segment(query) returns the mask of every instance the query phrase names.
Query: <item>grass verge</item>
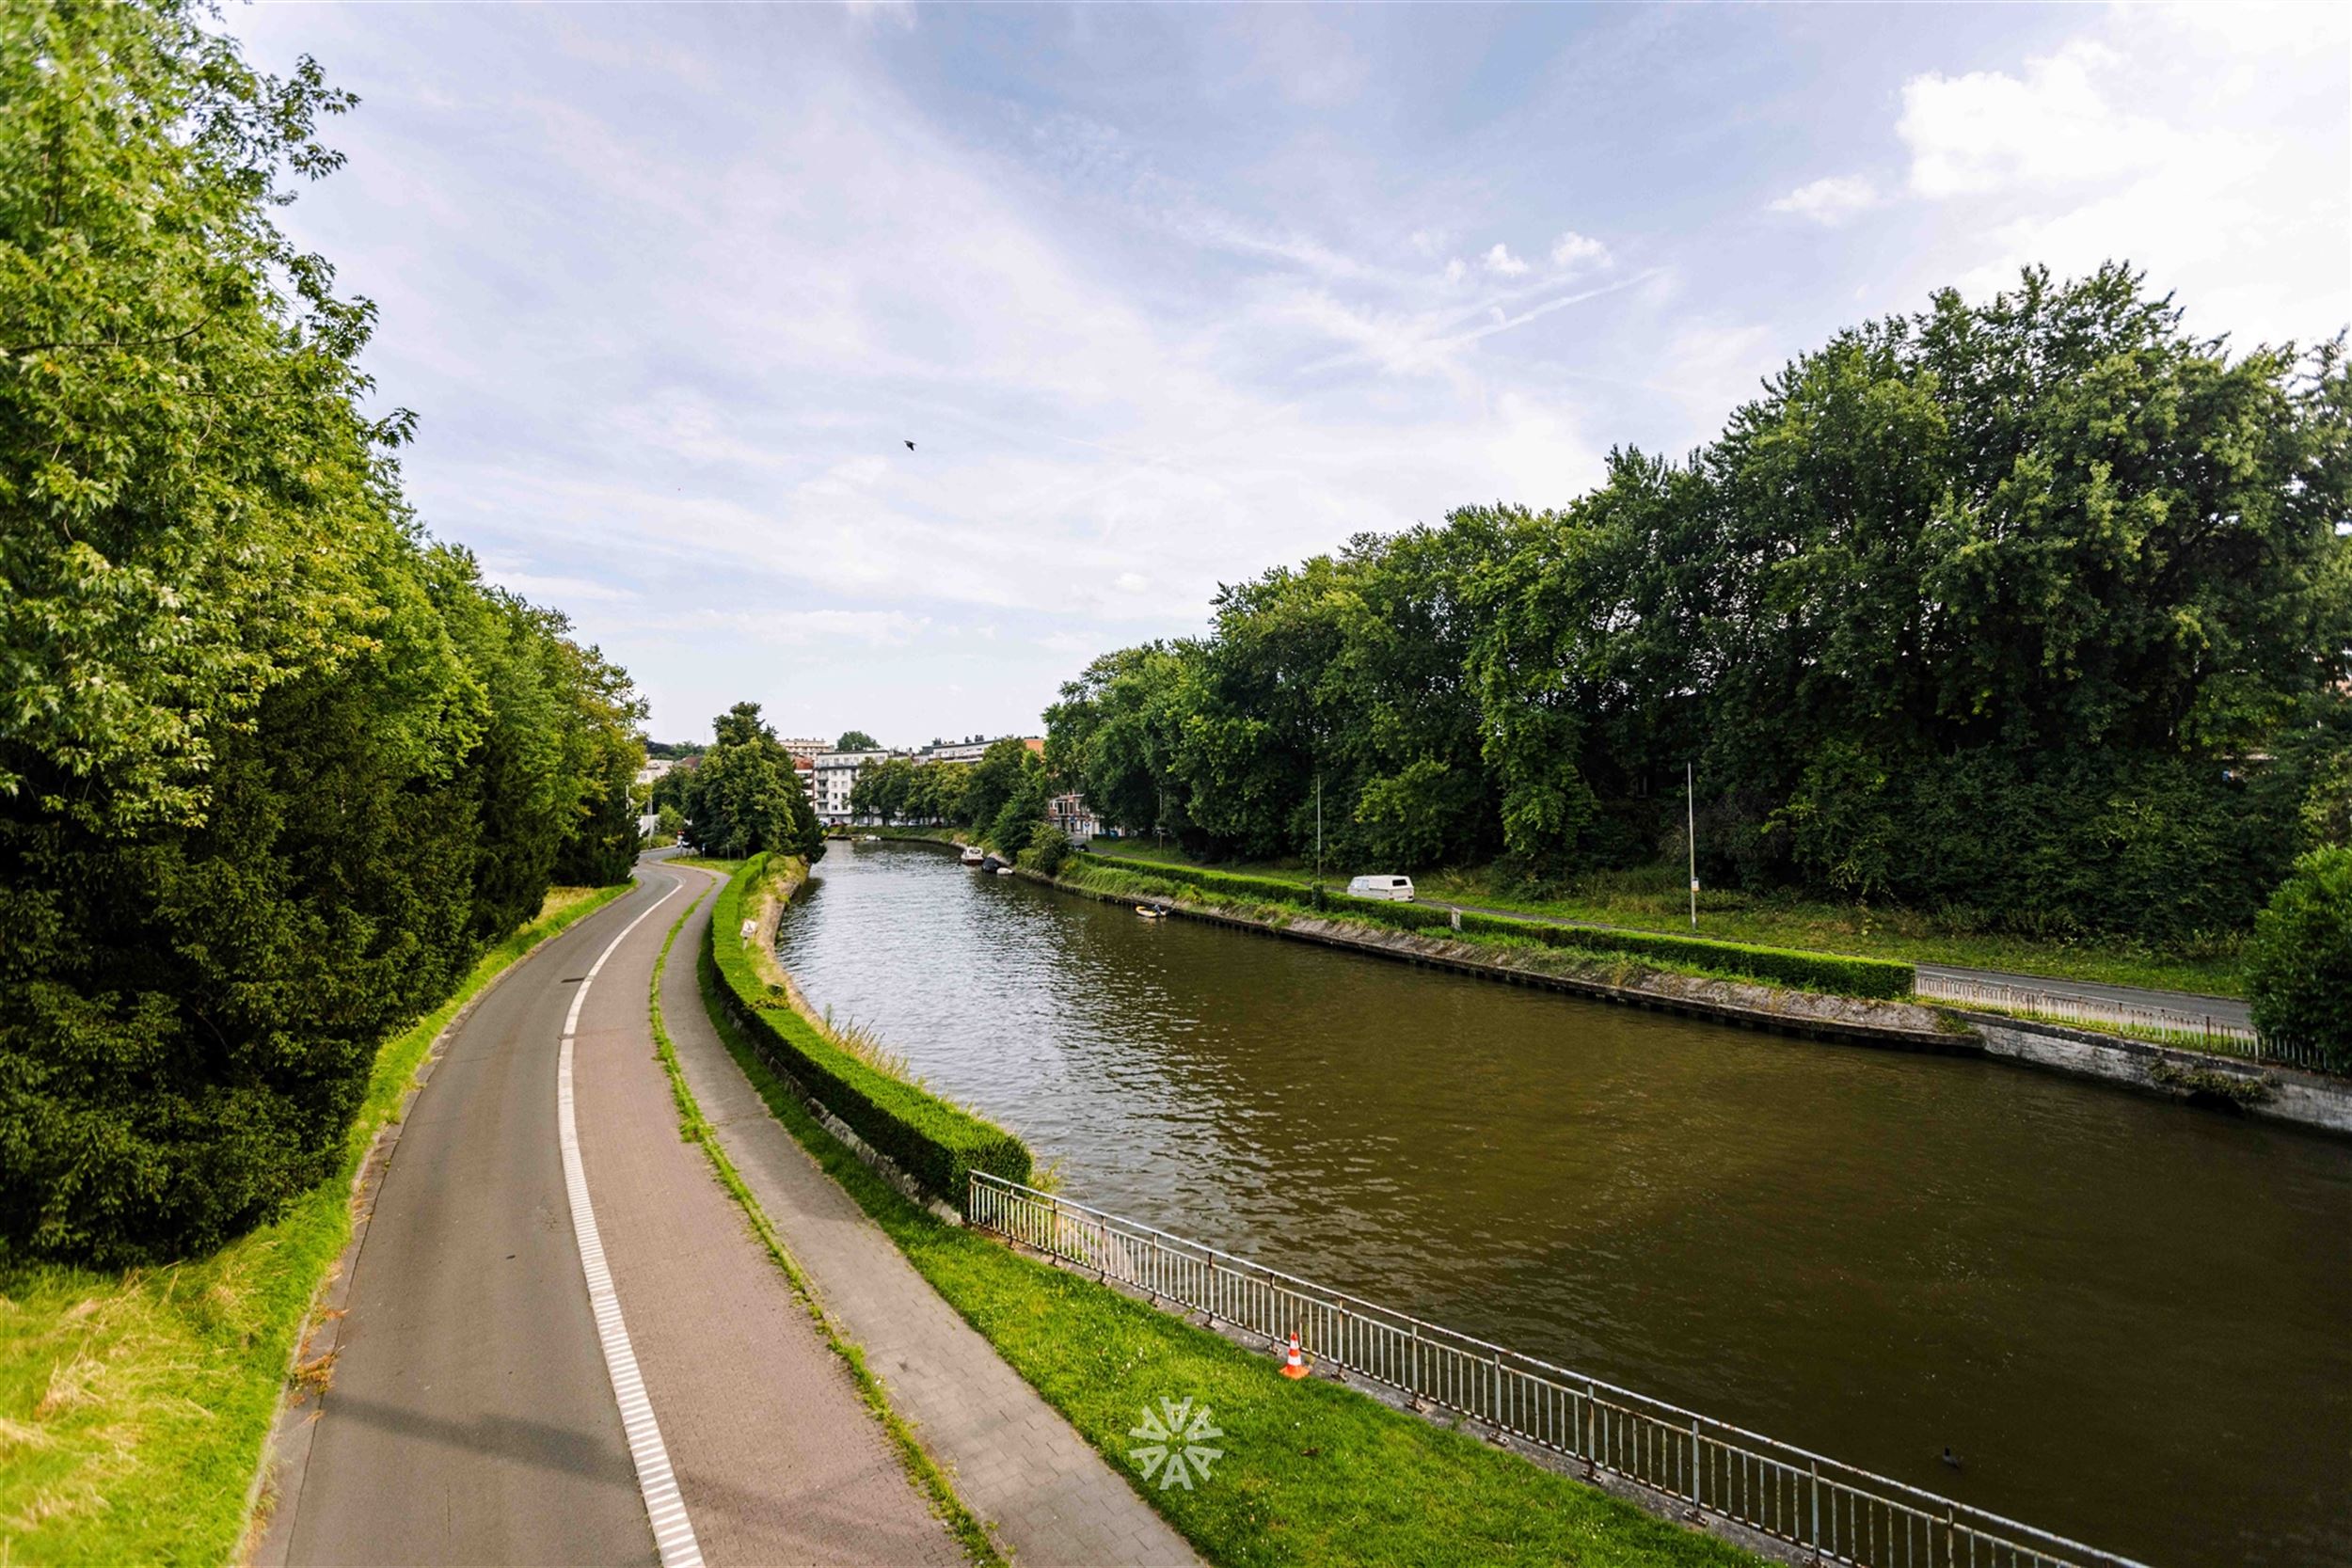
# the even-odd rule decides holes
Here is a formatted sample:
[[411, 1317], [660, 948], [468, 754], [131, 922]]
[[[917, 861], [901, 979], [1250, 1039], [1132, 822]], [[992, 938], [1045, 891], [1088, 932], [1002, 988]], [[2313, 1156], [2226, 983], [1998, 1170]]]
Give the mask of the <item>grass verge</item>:
[[[1919, 911], [1826, 903], [1709, 888], [1699, 895], [1701, 936], [1760, 945], [1947, 964], [2041, 976], [2230, 997], [2245, 995], [2236, 946], [2219, 942], [2212, 950], [2172, 955], [2122, 942], [2031, 938], [1970, 931]], [[1671, 866], [1589, 874], [1557, 897], [1531, 898], [1498, 887], [1486, 867], [1416, 873], [1417, 891], [1422, 898], [1677, 936], [1690, 934], [1687, 888]], [[1184, 865], [1205, 864], [1180, 851], [1134, 839], [1104, 843], [1105, 853]], [[1309, 884], [1312, 872], [1287, 863], [1252, 863], [1207, 868]], [[1326, 883], [1344, 887], [1347, 872], [1333, 867]]]
[[539, 917], [485, 955], [441, 1006], [381, 1047], [338, 1175], [299, 1198], [282, 1216], [208, 1256], [167, 1266], [114, 1273], [40, 1265], [0, 1278], [0, 1563], [223, 1563], [238, 1553], [254, 1478], [295, 1342], [317, 1287], [350, 1238], [350, 1180], [379, 1129], [391, 1118], [435, 1038], [455, 1012], [526, 952], [628, 890], [626, 883], [606, 889], [554, 889]]
[[1134, 1427], [1161, 1400], [1192, 1400], [1213, 1411], [1224, 1454], [1195, 1489], [1146, 1488], [1145, 1497], [1211, 1561], [1240, 1568], [1263, 1564], [1588, 1564], [1730, 1565], [1760, 1560], [1724, 1543], [1659, 1520], [1598, 1491], [1329, 1383], [1283, 1381], [1271, 1361], [1088, 1280], [1023, 1257], [970, 1230], [946, 1224], [908, 1201], [827, 1133], [734, 1024], [712, 958], [702, 952], [697, 967], [707, 1009], [727, 1048], [778, 1118], [904, 1252], [915, 1268], [1114, 1467], [1130, 1474]]
[[699, 1109], [665, 1026], [661, 1004], [661, 983], [675, 938], [709, 889], [693, 900], [668, 931], [653, 970], [650, 990], [650, 1028], [679, 1111], [681, 1136], [702, 1148], [721, 1186], [734, 1198], [828, 1344], [845, 1362], [865, 1403], [884, 1427], [909, 1473], [974, 1563], [987, 1565], [1007, 1563], [984, 1525], [960, 1501], [946, 1477], [915, 1438], [911, 1428], [889, 1404], [882, 1388], [866, 1365], [862, 1348], [849, 1338], [814, 1295], [804, 1272], [772, 1226]]

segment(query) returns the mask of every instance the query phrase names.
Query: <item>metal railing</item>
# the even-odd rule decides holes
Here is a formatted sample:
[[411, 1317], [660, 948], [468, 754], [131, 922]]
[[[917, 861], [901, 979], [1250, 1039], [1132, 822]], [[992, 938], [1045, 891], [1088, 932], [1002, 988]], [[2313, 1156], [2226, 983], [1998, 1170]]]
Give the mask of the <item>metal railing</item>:
[[976, 1171], [970, 1177], [968, 1217], [973, 1226], [1278, 1343], [1295, 1331], [1309, 1357], [1435, 1405], [1453, 1410], [1583, 1465], [1588, 1475], [1604, 1471], [1812, 1553], [1816, 1560], [1892, 1568], [2139, 1568], [2125, 1559], [1486, 1342], [1133, 1221]]
[[2117, 1028], [2168, 1043], [2243, 1058], [2318, 1069], [2326, 1067], [2317, 1053], [2263, 1039], [2250, 1025], [2216, 1017], [2093, 996], [2051, 991], [1921, 972], [1915, 982], [1915, 993], [1922, 999], [1981, 1006], [2038, 1020]]

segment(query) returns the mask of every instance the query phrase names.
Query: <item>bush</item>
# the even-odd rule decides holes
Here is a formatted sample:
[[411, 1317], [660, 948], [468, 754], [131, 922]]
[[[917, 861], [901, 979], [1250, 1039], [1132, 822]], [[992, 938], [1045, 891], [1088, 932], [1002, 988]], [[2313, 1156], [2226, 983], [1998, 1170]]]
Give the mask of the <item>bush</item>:
[[707, 950], [720, 977], [722, 996], [763, 1056], [927, 1189], [962, 1208], [970, 1171], [978, 1169], [1025, 1184], [1032, 1174], [1032, 1154], [1016, 1135], [857, 1058], [828, 1040], [757, 978], [737, 933], [740, 928], [743, 895], [764, 869], [767, 856], [755, 857], [740, 867], [716, 899], [707, 937]]
[[2300, 857], [2258, 918], [2248, 952], [2246, 973], [2255, 1027], [2268, 1042], [2316, 1051], [2330, 1069], [2352, 1072], [2352, 847], [2328, 846]]
[[1048, 875], [1056, 874], [1073, 852], [1072, 844], [1064, 832], [1050, 824], [1041, 824], [1031, 836], [1027, 850], [1027, 861], [1037, 869]]

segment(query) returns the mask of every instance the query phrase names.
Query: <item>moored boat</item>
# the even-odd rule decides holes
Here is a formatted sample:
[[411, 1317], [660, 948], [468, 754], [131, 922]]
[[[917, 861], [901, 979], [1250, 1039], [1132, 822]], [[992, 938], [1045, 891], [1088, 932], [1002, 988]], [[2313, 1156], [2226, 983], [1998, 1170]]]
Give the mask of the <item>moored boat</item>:
[[987, 857], [977, 846], [965, 846], [961, 856], [961, 863], [968, 866], [980, 866]]

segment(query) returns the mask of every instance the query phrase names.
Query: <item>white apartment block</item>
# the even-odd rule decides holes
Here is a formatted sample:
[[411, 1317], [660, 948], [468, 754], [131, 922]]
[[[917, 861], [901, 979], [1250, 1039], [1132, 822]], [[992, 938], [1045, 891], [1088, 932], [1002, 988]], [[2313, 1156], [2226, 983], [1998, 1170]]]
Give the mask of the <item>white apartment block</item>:
[[814, 758], [813, 800], [819, 820], [829, 825], [848, 823], [851, 818], [850, 797], [860, 769], [870, 763], [878, 763], [895, 754], [887, 750], [846, 752], [827, 751]]

